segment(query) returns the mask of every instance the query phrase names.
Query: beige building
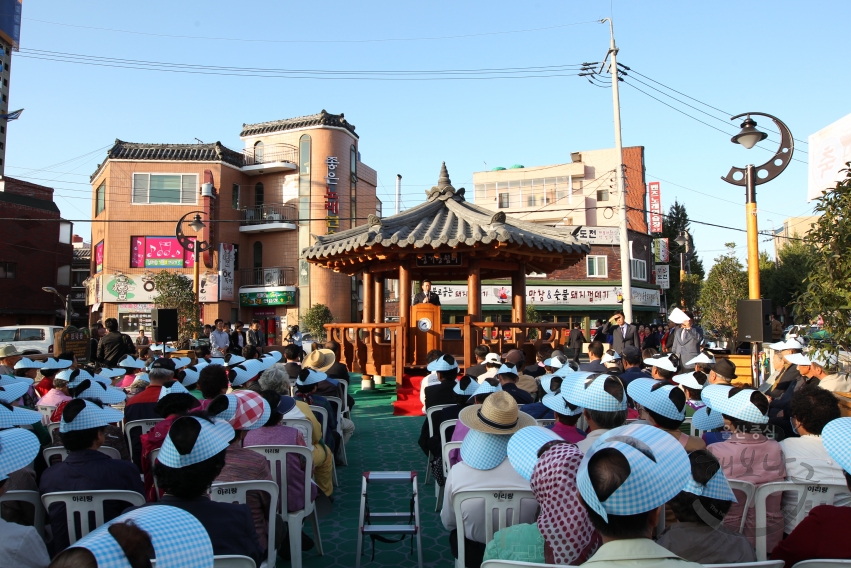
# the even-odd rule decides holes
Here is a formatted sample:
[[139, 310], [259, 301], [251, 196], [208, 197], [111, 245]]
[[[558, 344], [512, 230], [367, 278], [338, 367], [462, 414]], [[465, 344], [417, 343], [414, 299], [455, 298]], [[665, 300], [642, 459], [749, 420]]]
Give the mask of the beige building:
[[790, 217], [783, 221], [783, 226], [775, 231], [774, 241], [775, 251], [779, 250], [789, 242], [790, 237], [803, 237], [809, 234], [812, 224], [818, 220], [820, 216], [802, 216], [800, 217]]
[[238, 152], [218, 144], [140, 144], [117, 140], [91, 178], [93, 192], [92, 269], [87, 302], [105, 317], [118, 317], [122, 331], [133, 334], [149, 323], [154, 289], [150, 278], [156, 270], [174, 270], [193, 278], [194, 254], [182, 248], [175, 237], [177, 221], [188, 214], [182, 228], [187, 237], [197, 236], [188, 225], [197, 210], [206, 226], [197, 237], [211, 245], [200, 257], [202, 320], [208, 324], [219, 318], [230, 321], [259, 319], [273, 342], [279, 343], [281, 330], [291, 324], [313, 304], [327, 304], [338, 321], [349, 321], [357, 315], [356, 283], [352, 278], [301, 262], [300, 251], [312, 244], [311, 235], [323, 235], [363, 223], [368, 214], [380, 214], [380, 203], [376, 196], [376, 171], [360, 161], [359, 137], [344, 116], [323, 112], [309, 116], [244, 125], [240, 135], [245, 147]]

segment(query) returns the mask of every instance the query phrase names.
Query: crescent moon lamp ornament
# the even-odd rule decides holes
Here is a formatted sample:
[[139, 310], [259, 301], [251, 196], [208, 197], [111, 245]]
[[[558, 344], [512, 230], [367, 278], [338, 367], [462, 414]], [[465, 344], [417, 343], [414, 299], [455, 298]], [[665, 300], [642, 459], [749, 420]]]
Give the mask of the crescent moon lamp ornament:
[[432, 323], [430, 319], [426, 317], [422, 317], [424, 318], [419, 319], [417, 323], [417, 327], [420, 331], [425, 332], [429, 332], [432, 328]]
[[[754, 143], [748, 146], [745, 139], [748, 135], [757, 134], [761, 136], [759, 141], [765, 139], [767, 135], [756, 130], [756, 123], [750, 116], [764, 116], [771, 119], [776, 125], [781, 136], [779, 147], [774, 156], [762, 165], [753, 168], [756, 172], [754, 185], [759, 185], [772, 180], [781, 174], [790, 163], [794, 150], [794, 140], [788, 127], [779, 119], [769, 114], [754, 112], [740, 114], [731, 118], [733, 120], [746, 116], [745, 120], [742, 124], [742, 131], [731, 139], [732, 142], [741, 144], [747, 148], [753, 147]], [[734, 167], [722, 179], [730, 184], [741, 186], [747, 186], [747, 168]]]

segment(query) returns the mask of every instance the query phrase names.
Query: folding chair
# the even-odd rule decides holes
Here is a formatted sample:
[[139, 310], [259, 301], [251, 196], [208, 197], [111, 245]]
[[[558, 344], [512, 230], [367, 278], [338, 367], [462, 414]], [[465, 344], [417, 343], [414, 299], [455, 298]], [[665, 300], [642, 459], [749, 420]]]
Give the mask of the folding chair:
[[[105, 501], [118, 501], [128, 503], [132, 506], [142, 506], [145, 502], [145, 497], [133, 491], [119, 490], [97, 490], [95, 491], [77, 491], [48, 493], [40, 496], [45, 508], [49, 513], [50, 506], [55, 503], [61, 503], [65, 505], [67, 525], [70, 545], [105, 523], [103, 508]], [[80, 523], [80, 534], [77, 533], [75, 518], [79, 513]], [[95, 521], [94, 527], [90, 527], [90, 513], [94, 513]]]
[[[315, 414], [319, 413], [319, 420], [322, 432], [321, 439], [324, 440], [328, 427], [328, 414], [326, 409], [320, 406], [310, 405], [309, 407]], [[339, 483], [338, 481], [335, 460], [332, 454], [332, 482], [334, 486], [339, 487]]]
[[124, 432], [127, 440], [128, 450], [130, 454], [130, 460], [133, 461], [133, 441], [138, 439], [149, 431], [164, 419], [159, 419], [150, 419], [130, 421], [124, 424]]
[[56, 408], [56, 406], [46, 405], [36, 405], [36, 409], [42, 416], [42, 424], [46, 425], [52, 422], [50, 419]]
[[340, 442], [341, 458], [343, 465], [348, 466], [344, 440], [343, 438], [342, 421], [344, 405], [344, 401], [337, 397], [325, 397], [329, 402], [336, 404], [337, 412], [337, 427], [336, 431], [340, 438]]
[[[419, 509], [417, 471], [374, 471], [363, 473], [358, 527], [355, 568], [360, 568], [363, 545], [363, 539], [367, 536], [371, 537], [373, 542], [373, 559], [375, 551], [375, 541], [390, 542], [401, 542], [409, 534], [412, 538], [411, 546], [413, 554], [413, 541], [416, 536], [418, 558], [417, 567], [423, 568], [422, 543], [422, 528]], [[375, 485], [390, 485], [411, 484], [412, 490], [408, 511], [377, 511], [370, 508], [367, 493], [369, 484]], [[383, 535], [401, 535], [397, 541], [390, 541]], [[373, 520], [386, 523], [384, 524], [373, 524]]]
[[23, 502], [31, 504], [34, 508], [35, 513], [33, 526], [41, 537], [45, 539], [45, 530], [46, 512], [40, 498], [39, 492], [34, 490], [11, 490], [0, 496], [0, 503], [7, 502]]
[[[793, 482], [774, 482], [761, 485], [757, 488], [753, 499], [755, 506], [755, 527], [767, 527], [767, 498], [772, 494], [783, 491], [797, 492], [798, 497], [798, 505], [795, 512], [795, 522], [800, 523], [813, 507], [824, 504], [833, 505], [836, 495], [850, 492], [846, 484], [801, 484]], [[758, 561], [767, 561], [767, 529], [756, 530], [755, 543], [755, 553]], [[789, 512], [785, 512], [784, 516], [789, 520]]]
[[[465, 501], [472, 499], [484, 499], [485, 519], [485, 544], [491, 541], [495, 532], [512, 525], [520, 523], [520, 515], [521, 501], [527, 499], [536, 502], [532, 490], [518, 490], [506, 491], [502, 489], [495, 488], [490, 490], [470, 491], [459, 491], [452, 497], [457, 529], [458, 555], [456, 562], [456, 568], [465, 568], [465, 532], [462, 505]], [[494, 511], [498, 512], [498, 526], [494, 527], [493, 516]], [[508, 522], [508, 510], [512, 511], [511, 523]]]
[[[269, 461], [272, 474], [278, 482], [279, 492], [276, 504], [279, 500], [281, 514], [288, 522], [292, 568], [302, 568], [301, 532], [304, 519], [310, 517], [312, 524], [317, 550], [320, 555], [324, 555], [317, 515], [315, 511], [314, 503], [311, 499], [311, 475], [313, 468], [313, 453], [305, 447], [292, 445], [261, 445], [244, 447], [263, 456]], [[303, 507], [293, 512], [289, 511], [287, 489], [288, 485], [287, 458], [289, 454], [296, 454], [304, 459], [305, 466], [304, 483], [304, 492], [305, 498]]]
[[[277, 552], [275, 545], [277, 506], [279, 498], [279, 487], [276, 482], [267, 480], [255, 480], [249, 481], [212, 483], [210, 492], [211, 500], [224, 503], [247, 504], [247, 491], [258, 491], [268, 493], [270, 497], [268, 516], [268, 525], [267, 560], [265, 564], [269, 568], [274, 568], [276, 562]], [[302, 538], [299, 530], [298, 537]]]
[[[449, 428], [454, 428], [458, 421], [457, 419], [452, 419], [450, 420], [446, 420], [441, 423], [439, 428], [441, 452], [444, 479], [448, 474], [448, 464], [444, 461], [442, 449], [447, 443], [448, 433]], [[444, 491], [444, 487], [436, 483], [435, 484], [435, 488], [436, 504], [435, 511], [439, 511], [442, 505]]]
[[[426, 410], [426, 418], [428, 427], [429, 437], [430, 438], [434, 436], [434, 431], [432, 419], [432, 415], [436, 412], [442, 409], [454, 405], [450, 405], [436, 405], [431, 407]], [[431, 475], [430, 468], [430, 463], [434, 456], [429, 452], [427, 459], [425, 481], [424, 479], [424, 484], [428, 484]]]
[[[59, 446], [45, 448], [43, 451], [43, 456], [48, 466], [51, 466], [51, 459], [56, 456], [60, 457], [60, 461], [64, 461], [66, 459], [70, 452], [63, 447]], [[118, 449], [107, 446], [101, 446], [98, 451], [114, 459], [121, 459], [121, 455]]]

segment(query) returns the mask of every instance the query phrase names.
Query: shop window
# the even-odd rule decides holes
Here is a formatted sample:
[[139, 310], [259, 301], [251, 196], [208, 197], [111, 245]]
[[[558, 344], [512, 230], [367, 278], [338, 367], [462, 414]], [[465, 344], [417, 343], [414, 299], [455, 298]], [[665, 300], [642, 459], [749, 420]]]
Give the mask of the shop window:
[[587, 268], [587, 277], [596, 277], [600, 278], [607, 277], [607, 256], [586, 256]]
[[105, 207], [105, 181], [100, 184], [96, 190], [96, 216], [100, 215], [104, 211]]
[[4, 262], [0, 262], [0, 278], [5, 278], [12, 279], [16, 278], [17, 269], [16, 268], [16, 263]]
[[193, 204], [197, 203], [198, 176], [194, 174], [185, 175], [171, 174], [147, 174], [137, 173], [133, 175], [132, 204]]

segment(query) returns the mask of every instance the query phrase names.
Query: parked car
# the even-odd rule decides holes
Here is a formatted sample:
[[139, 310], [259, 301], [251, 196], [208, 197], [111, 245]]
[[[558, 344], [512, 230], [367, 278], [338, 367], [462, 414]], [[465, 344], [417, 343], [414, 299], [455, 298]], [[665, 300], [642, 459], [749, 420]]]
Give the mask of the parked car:
[[783, 337], [787, 340], [794, 337], [810, 338], [821, 331], [821, 327], [814, 325], [792, 325], [785, 328]]
[[9, 344], [14, 345], [19, 352], [23, 352], [27, 350], [43, 354], [54, 354], [54, 333], [63, 329], [59, 326], [33, 325], [23, 325], [21, 326], [4, 326], [0, 327], [0, 345], [5, 345]]

